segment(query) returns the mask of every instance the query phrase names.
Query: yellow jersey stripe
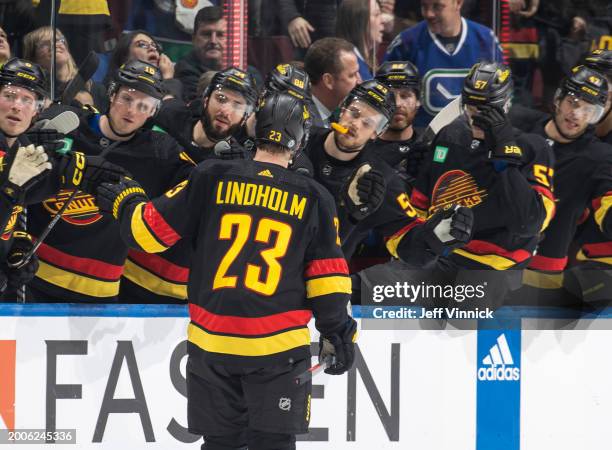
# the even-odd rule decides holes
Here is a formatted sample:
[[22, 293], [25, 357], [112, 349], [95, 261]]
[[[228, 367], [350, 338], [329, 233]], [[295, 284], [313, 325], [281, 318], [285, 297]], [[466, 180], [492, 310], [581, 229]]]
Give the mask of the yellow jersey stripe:
[[161, 296], [166, 296], [186, 300], [187, 298], [187, 286], [183, 284], [174, 283], [163, 279], [157, 276], [153, 273], [143, 268], [129, 260], [127, 260], [125, 264], [125, 268], [123, 276], [144, 289]]
[[39, 260], [39, 267], [36, 276], [46, 282], [70, 291], [76, 292], [84, 295], [103, 298], [117, 296], [119, 292], [119, 281], [102, 281], [79, 275], [75, 273], [63, 270]]
[[143, 209], [146, 203], [141, 203], [134, 209], [131, 220], [131, 228], [132, 234], [136, 242], [145, 252], [152, 253], [156, 253], [163, 252], [169, 248], [161, 244], [149, 230], [143, 219], [142, 209]]
[[306, 286], [307, 298], [312, 298], [325, 295], [339, 293], [350, 294], [352, 293], [350, 276], [331, 276], [329, 277], [317, 278], [306, 281]]
[[205, 351], [210, 352], [241, 356], [265, 356], [279, 353], [303, 346], [310, 346], [310, 333], [308, 328], [301, 328], [280, 333], [272, 336], [257, 338], [249, 338], [230, 336], [226, 336], [211, 334], [190, 323], [188, 327], [188, 340], [200, 348]]

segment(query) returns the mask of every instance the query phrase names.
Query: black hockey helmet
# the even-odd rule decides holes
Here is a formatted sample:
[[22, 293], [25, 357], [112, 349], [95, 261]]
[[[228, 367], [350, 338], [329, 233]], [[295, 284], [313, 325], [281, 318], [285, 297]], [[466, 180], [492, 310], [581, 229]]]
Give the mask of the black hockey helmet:
[[230, 89], [239, 92], [245, 99], [247, 103], [247, 112], [245, 116], [247, 116], [252, 112], [256, 105], [258, 96], [258, 92], [256, 87], [256, 83], [252, 75], [236, 67], [231, 67], [224, 70], [217, 72], [213, 77], [210, 83], [204, 92], [203, 98], [207, 100], [214, 90], [222, 88]]
[[591, 69], [599, 72], [610, 77], [612, 76], [612, 50], [602, 49], [596, 49], [591, 52], [584, 60], [584, 65]]
[[267, 75], [265, 83], [266, 93], [277, 92], [286, 92], [298, 98], [307, 100], [311, 98], [310, 87], [311, 89], [309, 75], [303, 70], [289, 64], [279, 64]]
[[375, 79], [363, 82], [354, 87], [342, 103], [341, 108], [347, 108], [353, 101], [358, 100], [363, 101], [375, 109], [375, 110], [383, 115], [384, 119], [379, 125], [376, 130], [377, 134], [381, 134], [384, 130], [393, 116], [395, 109], [395, 98], [393, 93], [388, 86]]
[[165, 96], [166, 92], [162, 84], [163, 78], [159, 68], [146, 62], [136, 59], [132, 59], [119, 67], [114, 76], [114, 79], [109, 90], [109, 96], [113, 94], [122, 86], [134, 89], [149, 95], [154, 98], [161, 100]]
[[474, 64], [465, 79], [462, 91], [462, 101], [464, 105], [489, 105], [501, 107], [506, 113], [510, 108], [513, 91], [513, 83], [510, 68], [503, 64], [495, 62], [482, 62]]
[[294, 152], [300, 149], [306, 141], [312, 121], [310, 114], [305, 102], [285, 92], [272, 92], [263, 97], [256, 115], [255, 135], [257, 144], [266, 143], [280, 145]]
[[0, 71], [0, 86], [11, 85], [25, 88], [35, 93], [39, 100], [49, 97], [47, 79], [45, 72], [38, 64], [19, 58], [13, 57], [1, 66]]
[[408, 88], [413, 89], [418, 97], [420, 90], [420, 80], [418, 70], [410, 61], [387, 61], [380, 65], [376, 73], [375, 79], [393, 88]]

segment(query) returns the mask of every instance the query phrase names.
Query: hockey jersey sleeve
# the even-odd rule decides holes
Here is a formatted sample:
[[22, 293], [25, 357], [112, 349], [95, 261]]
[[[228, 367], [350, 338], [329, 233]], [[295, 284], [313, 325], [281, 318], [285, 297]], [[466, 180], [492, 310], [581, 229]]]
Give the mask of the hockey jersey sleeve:
[[347, 323], [347, 305], [350, 299], [351, 289], [351, 281], [349, 275], [348, 266], [341, 249], [338, 233], [338, 220], [333, 199], [329, 193], [321, 190], [315, 222], [315, 231], [306, 251], [304, 277], [306, 288], [306, 296], [310, 303], [315, 319], [315, 327], [324, 335], [332, 334], [339, 330]]
[[125, 243], [132, 248], [149, 253], [160, 253], [174, 245], [178, 240], [195, 235], [201, 217], [205, 210], [204, 206], [206, 178], [202, 173], [202, 168], [198, 166], [198, 169], [193, 171], [190, 177], [177, 185], [161, 196], [148, 202], [135, 202], [125, 206], [119, 218], [121, 235]]
[[496, 210], [505, 212], [506, 226], [510, 231], [519, 236], [533, 236], [538, 234], [547, 227], [555, 212], [555, 206], [554, 197], [552, 192], [553, 168], [554, 163], [551, 149], [541, 137], [534, 135], [527, 135], [521, 134], [516, 141], [526, 153], [528, 145], [533, 156], [529, 163], [521, 167], [509, 167], [498, 173], [498, 178], [492, 189], [488, 205]]
[[612, 164], [601, 164], [595, 172], [593, 176], [595, 184], [595, 188], [591, 205], [594, 219], [600, 229], [608, 238], [612, 238]]

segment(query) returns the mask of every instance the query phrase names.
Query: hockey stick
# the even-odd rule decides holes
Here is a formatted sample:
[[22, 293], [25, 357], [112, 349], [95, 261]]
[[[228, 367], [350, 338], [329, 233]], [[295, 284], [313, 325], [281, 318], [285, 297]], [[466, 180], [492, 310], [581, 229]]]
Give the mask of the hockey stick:
[[314, 365], [296, 377], [294, 381], [297, 386], [300, 386], [311, 380], [316, 375], [323, 371], [327, 368], [334, 364], [334, 357], [330, 355], [321, 362]]
[[69, 83], [66, 87], [61, 96], [60, 103], [65, 105], [70, 104], [76, 95], [85, 88], [87, 82], [95, 73], [99, 64], [99, 57], [91, 50], [79, 67], [76, 75]]
[[[33, 246], [28, 253], [23, 256], [20, 260], [12, 261], [7, 261], [7, 265], [11, 268], [20, 268], [26, 265], [42, 244], [45, 239], [60, 219], [79, 191], [79, 189], [74, 189], [70, 196], [63, 205], [37, 239], [36, 243]], [[99, 156], [104, 157], [112, 150], [124, 141], [116, 141], [101, 152]]]
[[431, 121], [419, 139], [419, 142], [425, 144], [429, 145], [433, 140], [439, 131], [444, 127], [449, 124], [462, 114], [462, 110], [461, 105], [462, 105], [461, 96], [459, 95], [449, 103], [441, 110], [437, 114]]

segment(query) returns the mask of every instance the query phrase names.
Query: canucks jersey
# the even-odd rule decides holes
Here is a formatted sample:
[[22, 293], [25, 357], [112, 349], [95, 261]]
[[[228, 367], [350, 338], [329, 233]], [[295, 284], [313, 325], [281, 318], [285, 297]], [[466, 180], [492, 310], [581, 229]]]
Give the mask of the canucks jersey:
[[480, 61], [503, 61], [502, 51], [492, 30], [475, 22], [462, 18], [462, 26], [458, 44], [451, 54], [435, 35], [429, 30], [425, 21], [420, 22], [397, 35], [390, 45], [385, 56], [385, 61], [410, 61], [417, 67], [422, 78], [422, 107], [416, 116], [414, 124], [421, 127], [427, 126], [430, 120], [447, 104], [461, 93], [463, 81], [469, 70], [474, 64]]
[[482, 141], [473, 139], [471, 130], [464, 117], [460, 117], [441, 130], [433, 142], [412, 192], [412, 203], [425, 217], [452, 203], [472, 208], [474, 215], [474, 232], [472, 240], [462, 248], [456, 249], [448, 257], [454, 265], [464, 268], [506, 270], [525, 266], [535, 250], [541, 232], [546, 228], [554, 213], [555, 205], [552, 190], [552, 154], [546, 142], [539, 136], [517, 133], [516, 141], [523, 151], [525, 162], [521, 167], [508, 166], [504, 171], [497, 172], [488, 158], [488, 150]]
[[[118, 227], [112, 217], [101, 214], [93, 196], [79, 191], [75, 198], [37, 251], [40, 265], [36, 276], [30, 284], [45, 299], [64, 301], [115, 301], [119, 293], [120, 279], [124, 271], [128, 248], [121, 240]], [[181, 157], [181, 150], [177, 143], [166, 134], [143, 129], [128, 141], [122, 142], [106, 154], [107, 160], [124, 168], [152, 195], [160, 195], [179, 181], [187, 178], [194, 165]], [[71, 109], [80, 116], [80, 126], [68, 136], [73, 140], [72, 149], [90, 155], [100, 154], [105, 146], [112, 144], [98, 132], [99, 115], [73, 108], [59, 106], [47, 112], [51, 117], [64, 109]], [[36, 238], [43, 231], [73, 191], [61, 190], [46, 197], [42, 203], [28, 207], [28, 231]]]
[[322, 334], [337, 332], [347, 321], [346, 307], [351, 289], [347, 265], [340, 249], [335, 206], [328, 192], [312, 179], [294, 173], [278, 165], [253, 161], [228, 161], [210, 160], [199, 165], [187, 180], [151, 202], [127, 205], [120, 218], [122, 236], [132, 247], [149, 252], [163, 251], [180, 239], [190, 242], [194, 250], [188, 285], [189, 310], [191, 321], [188, 331], [189, 356], [202, 356], [208, 360], [250, 367], [283, 363], [308, 357], [311, 340], [307, 325], [314, 312], [316, 326]]

